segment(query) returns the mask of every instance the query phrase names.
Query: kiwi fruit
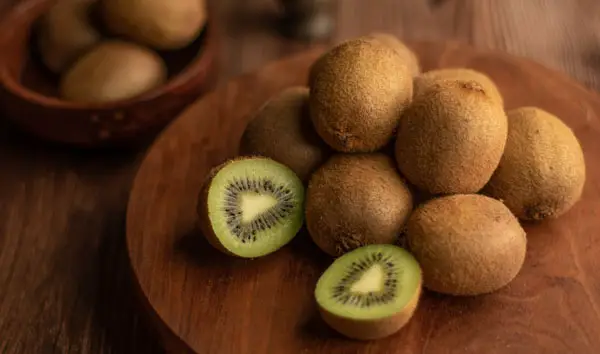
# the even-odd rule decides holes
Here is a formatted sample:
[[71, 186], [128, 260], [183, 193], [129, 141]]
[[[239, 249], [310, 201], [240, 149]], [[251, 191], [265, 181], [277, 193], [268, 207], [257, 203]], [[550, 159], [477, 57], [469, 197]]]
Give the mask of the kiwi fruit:
[[74, 63], [76, 59], [91, 48], [101, 40], [102, 36], [94, 27], [90, 19], [90, 11], [96, 0], [61, 0], [52, 5], [48, 11], [41, 17], [36, 29], [37, 37], [37, 43], [41, 59], [44, 65], [51, 71], [57, 74], [61, 73]]
[[489, 293], [504, 287], [516, 277], [523, 265], [526, 253], [526, 235], [518, 220], [502, 202], [484, 195], [470, 194], [459, 194], [432, 199], [417, 207], [410, 217], [406, 227], [406, 235], [408, 247], [419, 263], [423, 271], [423, 285], [430, 290], [450, 295], [467, 296]]
[[414, 78], [414, 94], [415, 96], [427, 91], [430, 86], [438, 82], [446, 80], [472, 80], [478, 82], [484, 89], [491, 98], [501, 106], [504, 106], [502, 95], [496, 85], [490, 77], [483, 73], [469, 68], [445, 68], [426, 72]]
[[206, 5], [204, 0], [180, 0], [176, 1], [154, 0], [101, 0], [101, 14], [105, 27], [112, 33], [138, 42], [159, 50], [173, 50], [180, 49], [188, 45], [198, 37], [207, 20]]
[[301, 86], [293, 86], [285, 89], [269, 99], [256, 113], [245, 129], [240, 144], [240, 154], [245, 155], [258, 155], [271, 158], [291, 168], [303, 181], [307, 182], [310, 175], [318, 166], [322, 164], [329, 155], [330, 149], [317, 135], [308, 116], [308, 110], [309, 88]]
[[198, 199], [197, 207], [199, 227], [209, 243], [225, 254], [246, 258], [255, 258], [269, 254], [281, 248], [294, 238], [304, 222], [304, 187], [301, 181], [293, 171], [284, 165], [268, 158], [255, 156], [245, 156], [229, 160], [213, 168], [205, 180]]
[[418, 76], [421, 72], [419, 61], [415, 53], [407, 46], [395, 36], [391, 34], [387, 33], [379, 32], [373, 32], [366, 36], [368, 38], [373, 38], [380, 41], [394, 50], [402, 59], [408, 66], [410, 72], [413, 77]]
[[524, 220], [539, 221], [558, 217], [570, 209], [581, 197], [586, 178], [586, 169], [583, 151], [577, 138], [569, 127], [553, 114], [536, 107], [522, 107], [508, 112], [508, 137], [505, 150], [499, 165], [482, 193], [502, 200], [517, 217]]
[[362, 246], [370, 244], [393, 244], [397, 239], [413, 207], [413, 199], [409, 189], [397, 171], [393, 159], [382, 153], [364, 153], [360, 154], [335, 154], [315, 171], [311, 177], [306, 191], [305, 215], [308, 232], [316, 245], [327, 254], [336, 257]]
[[416, 97], [403, 116], [399, 126], [396, 140], [395, 155], [400, 170], [411, 183], [429, 194], [440, 194], [475, 193], [482, 189], [489, 180], [499, 163], [503, 153], [507, 137], [507, 118], [503, 108], [496, 103], [480, 83], [469, 80], [454, 80], [435, 83], [424, 93]]
[[365, 340], [373, 340], [389, 336], [397, 332], [409, 322], [418, 306], [421, 290], [422, 275], [419, 264], [411, 254], [402, 248], [392, 245], [368, 245], [352, 251], [336, 259], [325, 271], [318, 280], [315, 291], [315, 296], [321, 316], [328, 325], [340, 333], [352, 339]]
[[97, 45], [76, 61], [73, 65], [63, 76], [60, 83], [60, 93], [63, 98], [71, 101], [91, 103], [108, 102], [127, 99], [140, 95], [163, 84], [167, 78], [167, 68], [161, 57], [149, 49], [133, 43], [117, 40], [107, 40]]
[[413, 88], [412, 77], [407, 65], [393, 49], [377, 40], [363, 38], [359, 38], [341, 43], [328, 51], [319, 59], [311, 78], [309, 105], [311, 119], [319, 136], [334, 149], [341, 152], [372, 152], [380, 149], [392, 140], [402, 113], [411, 101]]

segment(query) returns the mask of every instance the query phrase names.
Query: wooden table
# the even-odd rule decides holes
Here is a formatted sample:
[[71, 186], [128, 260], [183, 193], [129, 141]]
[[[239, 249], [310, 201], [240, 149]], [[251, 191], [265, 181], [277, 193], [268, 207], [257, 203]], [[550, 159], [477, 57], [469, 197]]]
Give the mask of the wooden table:
[[[131, 294], [124, 245], [124, 214], [130, 185], [144, 147], [133, 151], [114, 153], [79, 152], [34, 142], [11, 131], [10, 136], [0, 124], [0, 294], [0, 353], [162, 353], [152, 331], [140, 320]], [[514, 54], [530, 57], [550, 67], [567, 73], [592, 89], [600, 89], [600, 3], [596, 1], [532, 0], [343, 0], [338, 2], [335, 12], [337, 27], [332, 42], [378, 30], [389, 31], [409, 39], [461, 40], [476, 46], [502, 49]], [[223, 26], [221, 54], [221, 81], [255, 69], [270, 61], [305, 49], [311, 45], [286, 40], [268, 27], [266, 18], [276, 14], [275, 2], [268, 0], [215, 0], [215, 14]], [[4, 13], [12, 1], [0, 0], [0, 14]]]

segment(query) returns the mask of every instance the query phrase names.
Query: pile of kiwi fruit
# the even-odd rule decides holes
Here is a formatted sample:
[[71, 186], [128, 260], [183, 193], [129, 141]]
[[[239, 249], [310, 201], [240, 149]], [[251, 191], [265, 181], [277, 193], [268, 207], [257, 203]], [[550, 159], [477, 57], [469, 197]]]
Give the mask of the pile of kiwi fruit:
[[392, 335], [408, 323], [418, 307], [423, 289], [449, 296], [473, 296], [492, 293], [508, 285], [520, 273], [526, 257], [527, 237], [521, 221], [540, 222], [562, 216], [581, 198], [586, 176], [582, 147], [571, 129], [553, 114], [535, 106], [506, 110], [501, 92], [490, 77], [471, 68], [445, 68], [423, 72], [414, 52], [396, 37], [382, 33], [373, 33], [341, 42], [327, 50], [311, 65], [305, 86], [287, 87], [267, 100], [250, 119], [241, 139], [239, 156], [214, 168], [205, 181], [198, 202], [198, 225], [211, 244], [228, 255], [251, 258], [265, 256], [288, 244], [304, 225], [316, 247], [333, 260], [314, 286], [315, 301], [324, 321], [341, 334], [358, 340], [372, 340]]
[[131, 99], [158, 87], [166, 82], [169, 74], [167, 65], [160, 53], [167, 53], [185, 48], [199, 37], [207, 21], [205, 0], [59, 0], [54, 2], [35, 24], [34, 50], [43, 64], [58, 80], [58, 96], [64, 100], [86, 103], [103, 103]]

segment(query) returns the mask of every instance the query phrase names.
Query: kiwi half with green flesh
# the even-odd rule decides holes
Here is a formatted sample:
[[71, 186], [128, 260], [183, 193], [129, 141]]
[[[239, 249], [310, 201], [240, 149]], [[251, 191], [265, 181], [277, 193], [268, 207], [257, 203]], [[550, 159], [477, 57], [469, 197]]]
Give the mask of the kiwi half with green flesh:
[[285, 89], [268, 100], [256, 113], [244, 131], [240, 144], [240, 155], [258, 155], [271, 158], [291, 168], [305, 183], [313, 171], [324, 162], [330, 153], [330, 149], [317, 135], [308, 116], [308, 108], [309, 88], [301, 86], [293, 86]]
[[360, 340], [373, 340], [394, 334], [409, 322], [418, 305], [421, 292], [421, 271], [418, 263], [410, 253], [400, 247], [392, 245], [369, 245], [354, 250], [336, 259], [321, 276], [316, 285], [315, 296], [322, 318], [331, 327], [347, 337]]
[[502, 202], [486, 196], [474, 194], [464, 195], [460, 194], [433, 199], [417, 207], [409, 219], [406, 229], [408, 247], [421, 266], [424, 278], [423, 285], [430, 290], [444, 294], [470, 296], [493, 292], [503, 287], [513, 280], [522, 268], [526, 253], [526, 235], [518, 220]]
[[500, 161], [506, 143], [508, 126], [506, 114], [501, 106], [497, 104], [482, 85], [473, 80], [449, 80], [434, 84], [424, 93], [416, 97], [401, 119], [396, 140], [395, 155], [400, 171], [410, 182], [427, 193], [434, 194], [475, 193], [481, 190], [489, 180]]
[[291, 169], [271, 159], [260, 157], [241, 157], [226, 162], [212, 169], [202, 188], [197, 206], [200, 228], [207, 240], [216, 248], [227, 254], [245, 258], [253, 258], [263, 256], [278, 250], [292, 240], [302, 226], [304, 219], [303, 207], [304, 199], [304, 185]]
[[393, 244], [397, 239], [413, 207], [413, 198], [407, 185], [398, 173], [393, 159], [382, 153], [363, 154], [335, 154], [314, 172], [309, 182], [306, 194], [305, 211], [306, 224], [309, 234], [316, 245], [327, 254], [336, 257], [354, 249], [369, 244]]
[[503, 201], [519, 219], [539, 221], [558, 217], [570, 209], [581, 197], [586, 178], [586, 169], [584, 155], [578, 139], [570, 128], [557, 117], [541, 109], [534, 107], [522, 107], [508, 112], [508, 138], [505, 150], [499, 165], [483, 192], [483, 193]]
[[373, 38], [382, 42], [387, 45], [395, 51], [402, 59], [408, 66], [409, 70], [413, 77], [418, 76], [421, 72], [419, 61], [415, 53], [407, 46], [395, 36], [391, 34], [387, 33], [379, 32], [373, 32], [366, 36], [368, 38]]
[[359, 38], [341, 43], [324, 54], [315, 64], [310, 84], [309, 110], [311, 119], [319, 136], [332, 148], [341, 152], [372, 152], [380, 149], [393, 139], [397, 127], [402, 113], [411, 101], [413, 88], [412, 77], [407, 65], [393, 49], [377, 40], [364, 38]]
[[501, 106], [504, 105], [502, 96], [498, 88], [491, 78], [485, 74], [476, 70], [467, 68], [445, 68], [428, 71], [414, 78], [414, 96], [418, 95], [426, 91], [433, 84], [446, 80], [472, 80], [477, 82], [482, 86], [489, 96]]

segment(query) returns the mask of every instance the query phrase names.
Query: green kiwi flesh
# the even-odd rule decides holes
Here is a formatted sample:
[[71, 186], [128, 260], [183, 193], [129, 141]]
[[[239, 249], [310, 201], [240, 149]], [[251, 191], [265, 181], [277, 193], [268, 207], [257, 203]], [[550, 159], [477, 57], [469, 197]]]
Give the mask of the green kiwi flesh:
[[489, 180], [500, 162], [507, 139], [508, 121], [503, 108], [494, 101], [482, 85], [473, 80], [453, 80], [441, 82], [431, 86], [425, 93], [416, 97], [401, 119], [396, 140], [395, 155], [400, 171], [410, 182], [425, 192], [432, 194], [476, 193], [482, 189]]
[[336, 259], [325, 271], [318, 280], [315, 291], [315, 298], [324, 321], [341, 334], [354, 339], [371, 340], [386, 337], [396, 332], [406, 325], [416, 310], [421, 292], [421, 272], [419, 264], [409, 252], [395, 245], [369, 245], [354, 250]]
[[431, 85], [447, 80], [472, 80], [477, 82], [483, 86], [486, 91], [495, 102], [502, 106], [504, 105], [502, 96], [498, 88], [492, 79], [484, 73], [468, 68], [445, 68], [428, 71], [414, 78], [414, 95], [417, 96], [424, 92], [426, 92]]
[[309, 76], [310, 93], [309, 104], [310, 117], [317, 133], [332, 148], [341, 152], [371, 152], [379, 150], [393, 139], [397, 127], [402, 113], [411, 101], [413, 87], [412, 76], [406, 64], [396, 52], [388, 46], [375, 39], [359, 38], [341, 43], [327, 52], [315, 62]]
[[303, 181], [307, 181], [311, 173], [326, 160], [329, 154], [330, 149], [317, 135], [308, 116], [308, 110], [309, 88], [301, 86], [293, 86], [285, 89], [272, 97], [257, 111], [245, 130], [240, 143], [240, 154], [245, 155], [258, 155], [271, 158], [291, 168]]
[[369, 244], [392, 244], [396, 242], [413, 207], [413, 198], [409, 188], [398, 172], [393, 159], [382, 153], [365, 153], [361, 154], [335, 154], [314, 172], [309, 182], [306, 194], [305, 210], [306, 226], [313, 241], [321, 250], [330, 255], [336, 257], [354, 249]]
[[584, 155], [578, 139], [570, 128], [557, 117], [541, 109], [534, 107], [523, 107], [508, 112], [509, 131], [505, 151], [498, 167], [488, 184], [484, 189], [483, 193], [503, 201], [516, 216], [524, 220], [539, 221], [558, 217], [568, 211], [581, 197], [586, 178], [586, 169]]
[[458, 194], [433, 199], [417, 207], [407, 222], [406, 235], [408, 247], [419, 263], [423, 271], [423, 285], [430, 290], [450, 295], [463, 296], [471, 296], [493, 292], [503, 287], [513, 280], [522, 268], [526, 253], [526, 235], [518, 220], [502, 202], [486, 196], [477, 194], [463, 195]]
[[276, 251], [292, 240], [302, 226], [304, 219], [303, 209], [304, 195], [304, 187], [301, 181], [291, 169], [271, 159], [260, 157], [242, 157], [226, 162], [214, 168], [205, 182], [199, 197], [198, 206], [199, 225], [204, 235], [211, 244], [225, 253], [245, 258], [260, 257]]

